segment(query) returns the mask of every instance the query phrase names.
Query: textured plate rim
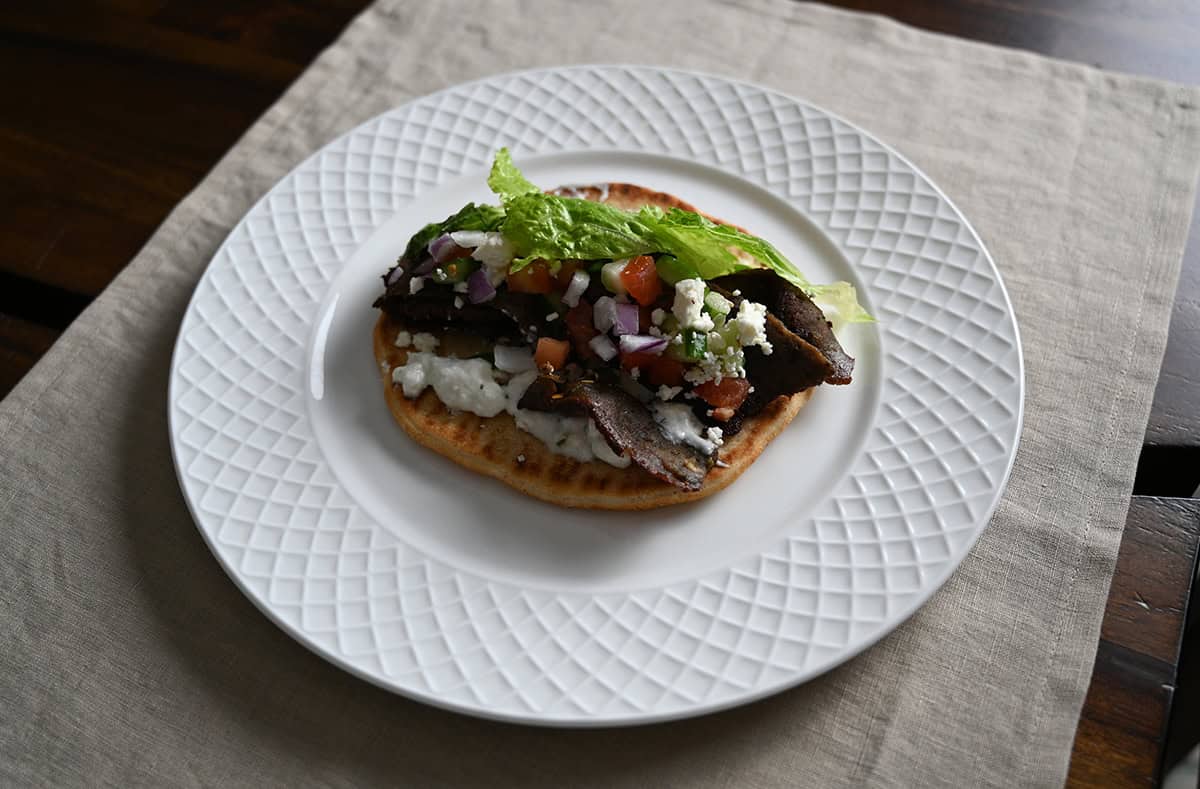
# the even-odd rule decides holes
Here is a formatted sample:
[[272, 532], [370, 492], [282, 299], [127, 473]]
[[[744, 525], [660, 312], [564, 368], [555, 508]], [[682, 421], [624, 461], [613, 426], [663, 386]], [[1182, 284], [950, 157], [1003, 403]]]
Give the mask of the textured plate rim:
[[[625, 63], [587, 63], [516, 69], [449, 85], [427, 94], [417, 96], [366, 119], [321, 145], [284, 174], [241, 216], [205, 266], [182, 314], [171, 357], [167, 390], [167, 425], [175, 474], [191, 518], [220, 567], [252, 604], [294, 641], [335, 666], [382, 689], [434, 707], [487, 720], [555, 728], [603, 728], [646, 725], [708, 715], [754, 702], [800, 686], [850, 661], [904, 624], [943, 587], [978, 541], [998, 507], [1012, 473], [1023, 429], [1026, 384], [1023, 346], [1011, 297], [992, 255], [965, 214], [934, 180], [902, 153], [856, 123], [814, 102], [754, 81], [701, 70]], [[335, 145], [353, 136], [358, 130], [402, 108], [485, 83], [540, 74], [593, 70], [663, 72], [733, 84], [786, 98], [847, 127], [905, 165], [949, 207], [978, 248], [997, 285], [1012, 332], [1016, 358], [1015, 370], [1016, 398], [1012, 441], [1002, 473], [971, 533], [930, 578], [930, 582], [886, 619], [887, 623], [870, 636], [815, 662], [792, 677], [724, 701], [704, 703], [678, 711], [590, 718], [543, 716], [505, 712], [448, 700], [441, 696], [388, 681], [332, 650], [285, 620], [266, 598], [253, 590], [235, 567], [230, 566], [215, 540], [217, 536], [205, 528], [181, 464], [175, 408], [180, 379], [179, 368], [185, 326], [201, 295], [201, 284], [210, 274], [214, 263], [250, 218], [278, 192], [291, 177]], [[824, 224], [810, 217], [806, 210], [792, 206], [827, 233]], [[646, 153], [646, 149], [630, 149], [632, 153]]]

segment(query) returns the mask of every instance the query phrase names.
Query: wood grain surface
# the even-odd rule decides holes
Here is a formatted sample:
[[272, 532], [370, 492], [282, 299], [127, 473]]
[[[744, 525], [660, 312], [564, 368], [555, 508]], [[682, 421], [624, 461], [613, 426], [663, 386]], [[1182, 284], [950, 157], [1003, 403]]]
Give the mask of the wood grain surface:
[[1180, 579], [1190, 579], [1195, 569], [1200, 538], [1200, 500], [1137, 497], [1131, 503], [1117, 566], [1107, 604], [1092, 682], [1079, 724], [1068, 782], [1068, 787], [1155, 786], [1160, 776], [1179, 670], [1178, 665], [1190, 587]]
[[[33, 2], [0, 3], [0, 67], [4, 72], [0, 123], [0, 370], [0, 396], [6, 393], [135, 254], [173, 207], [367, 2], [363, 0], [45, 0]], [[1080, 724], [1070, 776], [1072, 786], [1152, 785], [1160, 768], [1178, 663], [1178, 648], [1198, 535], [1195, 503], [1135, 497], [1112, 589], [1092, 685]], [[1197, 84], [1200, 78], [1200, 4], [1190, 0], [923, 0], [842, 0], [834, 5], [885, 15], [928, 30], [1065, 58], [1104, 68]], [[1200, 241], [1193, 227], [1136, 492], [1187, 496], [1200, 483]]]

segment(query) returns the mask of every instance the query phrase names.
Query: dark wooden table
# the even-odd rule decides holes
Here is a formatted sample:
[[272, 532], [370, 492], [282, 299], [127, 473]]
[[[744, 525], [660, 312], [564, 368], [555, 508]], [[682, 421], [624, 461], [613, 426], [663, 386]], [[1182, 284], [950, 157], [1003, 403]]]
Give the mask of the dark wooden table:
[[[8, 391], [132, 257], [171, 209], [367, 2], [360, 0], [133, 0], [17, 2], [0, 6], [0, 70], [7, 75], [0, 93], [0, 345], [0, 397]], [[1181, 663], [1180, 650], [1200, 534], [1200, 501], [1191, 497], [1200, 484], [1200, 234], [1194, 225], [1172, 321], [1171, 337], [1153, 409], [1087, 702], [1080, 722], [1069, 781], [1072, 786], [1154, 785], [1168, 756], [1186, 743], [1200, 711], [1192, 672], [1200, 644]], [[922, 28], [1140, 74], [1200, 84], [1200, 5], [1190, 0], [1131, 2], [1127, 0], [843, 0], [835, 5], [881, 13]]]

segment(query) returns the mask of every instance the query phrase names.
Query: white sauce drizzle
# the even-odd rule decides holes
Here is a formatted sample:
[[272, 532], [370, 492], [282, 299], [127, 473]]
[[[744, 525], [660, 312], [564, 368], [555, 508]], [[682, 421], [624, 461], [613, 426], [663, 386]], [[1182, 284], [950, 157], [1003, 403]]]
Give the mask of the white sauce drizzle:
[[709, 438], [721, 438], [716, 434], [708, 434], [706, 426], [702, 424], [688, 405], [674, 403], [655, 402], [650, 406], [655, 420], [670, 440], [676, 443], [683, 443], [694, 447], [709, 455], [721, 445]]
[[626, 468], [631, 462], [628, 456], [615, 453], [590, 419], [583, 417], [569, 417], [517, 408], [517, 404], [537, 375], [537, 370], [529, 370], [513, 376], [503, 385], [497, 379], [497, 369], [484, 359], [461, 359], [439, 356], [430, 352], [411, 352], [405, 364], [392, 369], [392, 381], [401, 387], [406, 398], [416, 398], [429, 386], [448, 408], [469, 412], [485, 417], [493, 417], [503, 411], [513, 415], [518, 427], [541, 440], [551, 451], [584, 462], [598, 459], [617, 468]]

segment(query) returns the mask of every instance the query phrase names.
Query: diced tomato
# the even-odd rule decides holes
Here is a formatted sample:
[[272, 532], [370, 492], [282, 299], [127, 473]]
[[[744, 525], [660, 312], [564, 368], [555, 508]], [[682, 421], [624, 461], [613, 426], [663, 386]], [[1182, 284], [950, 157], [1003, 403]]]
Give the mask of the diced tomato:
[[654, 386], [681, 386], [684, 382], [685, 365], [681, 362], [668, 356], [663, 355], [658, 357], [645, 371], [646, 382]]
[[553, 279], [545, 262], [539, 259], [532, 262], [516, 272], [509, 273], [507, 279], [507, 285], [510, 292], [545, 294], [551, 291], [553, 284]]
[[570, 350], [570, 345], [567, 341], [544, 337], [538, 340], [535, 352], [535, 363], [539, 369], [548, 366], [554, 369], [560, 369], [564, 367]]
[[576, 307], [569, 309], [564, 316], [565, 323], [576, 352], [582, 358], [587, 359], [593, 356], [594, 352], [589, 345], [589, 341], [598, 333], [593, 324], [593, 309], [591, 304], [581, 300]]
[[635, 368], [648, 369], [660, 357], [656, 355], [647, 353], [634, 352], [632, 353], [620, 353], [620, 359], [622, 368], [628, 371]]
[[554, 276], [559, 290], [565, 290], [569, 285], [574, 273], [580, 268], [580, 262], [576, 260], [565, 260], [560, 262], [560, 267], [558, 273]]
[[709, 381], [697, 386], [694, 391], [696, 395], [706, 401], [715, 408], [726, 408], [737, 409], [745, 401], [752, 384], [745, 378], [723, 378], [720, 383]]
[[635, 368], [641, 369], [644, 382], [652, 386], [681, 386], [684, 380], [685, 364], [666, 356], [644, 353], [622, 353], [621, 358], [621, 365], [626, 371]]
[[621, 282], [631, 297], [635, 299], [640, 305], [652, 305], [662, 292], [662, 284], [657, 272], [653, 258], [647, 255], [641, 255], [630, 260], [621, 272], [620, 276]]

